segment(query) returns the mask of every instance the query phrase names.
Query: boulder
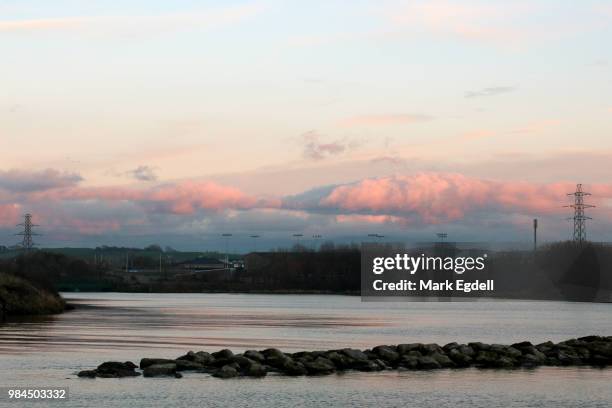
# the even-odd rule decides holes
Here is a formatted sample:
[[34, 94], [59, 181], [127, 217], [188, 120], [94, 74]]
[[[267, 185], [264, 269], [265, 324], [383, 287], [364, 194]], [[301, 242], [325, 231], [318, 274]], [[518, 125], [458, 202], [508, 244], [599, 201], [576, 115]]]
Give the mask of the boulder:
[[265, 367], [258, 363], [254, 362], [248, 366], [244, 372], [244, 375], [252, 377], [263, 377], [267, 375], [267, 371]]
[[143, 371], [143, 377], [169, 376], [175, 376], [177, 369], [177, 365], [174, 363], [163, 363], [161, 364], [155, 364], [147, 366]]
[[420, 356], [416, 356], [407, 354], [404, 354], [400, 359], [399, 365], [406, 368], [411, 369], [417, 369], [419, 365], [419, 360], [418, 360]]
[[257, 362], [262, 363], [265, 361], [265, 355], [255, 350], [248, 350], [243, 353], [244, 357], [245, 357]]
[[493, 367], [502, 368], [511, 368], [515, 366], [516, 364], [516, 360], [514, 360], [507, 356], [501, 356], [494, 362]]
[[414, 350], [418, 350], [422, 349], [423, 345], [422, 343], [411, 343], [409, 344], [399, 344], [397, 347], [397, 352], [401, 355], [402, 355]]
[[78, 372], [77, 376], [79, 377], [86, 378], [95, 378], [97, 374], [96, 370], [85, 370]]
[[158, 358], [142, 358], [140, 362], [140, 368], [143, 369], [152, 365], [159, 364], [175, 364], [175, 360]]
[[474, 363], [478, 366], [483, 367], [495, 367], [498, 359], [498, 354], [491, 351], [482, 350], [479, 351], [474, 359]]
[[436, 352], [432, 354], [431, 353], [430, 357], [440, 364], [441, 367], [446, 368], [451, 368], [456, 366], [456, 365], [447, 355]]
[[272, 355], [268, 357], [266, 357], [265, 363], [270, 366], [279, 369], [281, 369], [286, 365], [293, 361], [292, 358], [282, 353], [277, 355]]
[[212, 353], [212, 357], [216, 359], [223, 360], [227, 360], [231, 359], [234, 355], [234, 354], [231, 350], [227, 349], [222, 349], [222, 350], [215, 352]]
[[462, 367], [466, 367], [470, 365], [471, 364], [473, 360], [470, 356], [466, 354], [461, 352], [459, 347], [456, 348], [452, 349], [448, 352], [449, 359], [450, 358], [456, 365], [457, 366]]
[[329, 374], [335, 372], [336, 368], [334, 364], [329, 360], [323, 357], [317, 357], [314, 361], [308, 362], [304, 364], [305, 367], [308, 372], [308, 374], [313, 375]]
[[232, 358], [232, 362], [236, 363], [242, 368], [247, 368], [251, 366], [255, 361], [248, 358], [244, 356], [239, 354], [240, 355], [236, 355]]
[[194, 352], [190, 350], [187, 354], [177, 358], [177, 360], [182, 360], [195, 362], [205, 366], [213, 362], [215, 358], [211, 354], [203, 351]]
[[478, 353], [480, 351], [485, 351], [490, 349], [490, 345], [480, 342], [471, 342], [467, 344], [469, 345], [468, 346], [473, 349], [475, 353]]
[[238, 371], [233, 367], [229, 365], [224, 365], [212, 374], [215, 377], [224, 379], [228, 378], [232, 378], [238, 376]]
[[178, 359], [175, 362], [177, 371], [199, 371], [204, 369], [205, 367], [204, 365], [197, 362], [193, 361]]
[[267, 359], [273, 357], [280, 357], [278, 358], [285, 356], [285, 355], [281, 350], [274, 348], [270, 348], [266, 349], [261, 352], [265, 357]]
[[344, 354], [336, 351], [329, 351], [324, 357], [328, 359], [339, 369], [345, 369], [350, 368], [354, 361]]
[[435, 353], [438, 353], [443, 354], [444, 352], [442, 348], [437, 344], [433, 343], [429, 344], [424, 344], [420, 350], [422, 354], [427, 355]]
[[437, 369], [441, 368], [441, 367], [440, 363], [433, 358], [429, 356], [425, 356], [417, 358], [418, 362], [418, 368], [423, 369]]
[[285, 374], [292, 376], [297, 376], [306, 375], [308, 371], [302, 362], [290, 361], [283, 367], [282, 372]]
[[388, 362], [392, 364], [399, 360], [400, 354], [396, 350], [395, 346], [386, 346], [376, 346], [373, 350], [383, 361]]
[[364, 361], [368, 360], [368, 356], [363, 352], [360, 350], [347, 348], [339, 351], [351, 359], [357, 361]]
[[379, 371], [382, 369], [380, 365], [375, 362], [377, 361], [373, 360], [355, 360], [351, 368], [360, 371], [366, 372]]
[[136, 365], [131, 362], [115, 362], [111, 361], [109, 362], [105, 362], [99, 365], [95, 370], [96, 376], [106, 378], [116, 378], [138, 376], [141, 374], [135, 371]]

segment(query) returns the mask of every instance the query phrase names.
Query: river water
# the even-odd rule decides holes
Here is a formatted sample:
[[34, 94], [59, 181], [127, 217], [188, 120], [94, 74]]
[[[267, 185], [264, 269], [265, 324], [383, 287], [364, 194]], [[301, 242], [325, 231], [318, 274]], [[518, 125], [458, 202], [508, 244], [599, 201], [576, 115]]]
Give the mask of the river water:
[[236, 351], [274, 347], [287, 351], [330, 349], [347, 347], [368, 348], [378, 345], [417, 342], [463, 342], [476, 341], [506, 343], [527, 340], [537, 343], [548, 340], [557, 341], [589, 334], [612, 335], [612, 304], [512, 301], [362, 303], [358, 297], [318, 295], [174, 294], [68, 293], [64, 297], [77, 306], [75, 310], [61, 315], [23, 322], [11, 322], [0, 326], [0, 386], [29, 387], [69, 387], [69, 401], [49, 403], [54, 406], [77, 407], [148, 407], [217, 406], [222, 407], [337, 406], [510, 407], [540, 406], [545, 407], [612, 407], [612, 369], [543, 367], [535, 369], [485, 370], [390, 371], [375, 373], [349, 373], [320, 377], [285, 377], [273, 375], [260, 379], [251, 378], [220, 380], [203, 374], [189, 373], [181, 380], [166, 378], [80, 379], [74, 374], [80, 370], [93, 368], [103, 361], [113, 360], [138, 362], [141, 357], [176, 357], [190, 350], [214, 351], [226, 347]]

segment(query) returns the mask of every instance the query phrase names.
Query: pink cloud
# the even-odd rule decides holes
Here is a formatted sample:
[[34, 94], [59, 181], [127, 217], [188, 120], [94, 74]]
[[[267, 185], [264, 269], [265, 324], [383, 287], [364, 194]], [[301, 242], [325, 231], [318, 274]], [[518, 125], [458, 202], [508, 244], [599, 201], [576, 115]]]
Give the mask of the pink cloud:
[[[382, 215], [391, 215], [401, 217], [416, 217], [425, 223], [435, 223], [456, 221], [471, 213], [486, 211], [508, 214], [552, 214], [566, 211], [562, 206], [570, 202], [567, 193], [573, 191], [575, 185], [571, 183], [537, 184], [525, 182], [500, 182], [471, 178], [458, 174], [434, 173], [422, 173], [414, 175], [389, 177], [363, 180], [357, 183], [337, 187], [321, 200], [320, 205], [325, 208], [334, 208], [343, 213]], [[612, 197], [612, 185], [597, 185], [592, 187], [598, 194], [598, 199], [608, 198]]]
[[169, 213], [180, 215], [189, 215], [201, 210], [208, 211], [222, 211], [228, 209], [247, 209], [256, 207], [261, 204], [258, 199], [246, 194], [235, 188], [221, 185], [211, 182], [189, 181], [184, 181], [172, 184], [165, 184], [149, 188], [110, 187], [65, 189], [36, 195], [35, 199], [40, 201], [48, 199], [61, 200], [94, 200], [111, 202], [116, 201], [127, 201], [136, 203], [153, 212]]
[[0, 204], [0, 227], [14, 227], [18, 223], [19, 223], [22, 215], [21, 212], [21, 205], [12, 203], [10, 204]]

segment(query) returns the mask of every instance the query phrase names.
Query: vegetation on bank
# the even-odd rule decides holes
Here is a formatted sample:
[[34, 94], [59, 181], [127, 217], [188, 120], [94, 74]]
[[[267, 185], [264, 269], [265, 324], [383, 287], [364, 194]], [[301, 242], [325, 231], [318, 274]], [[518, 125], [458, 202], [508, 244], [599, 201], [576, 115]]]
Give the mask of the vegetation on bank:
[[58, 293], [39, 287], [27, 280], [11, 274], [0, 272], [0, 318], [17, 315], [29, 315], [52, 314], [61, 313], [65, 308], [65, 302]]
[[[188, 262], [182, 261], [190, 254], [153, 246], [138, 250], [133, 248], [99, 247], [95, 256], [85, 258], [44, 250], [40, 250], [10, 258], [0, 259], [0, 271], [23, 278], [50, 292], [65, 291], [168, 292], [287, 293], [314, 293], [359, 294], [361, 287], [361, 247], [357, 245], [335, 245], [326, 242], [316, 250], [297, 246], [289, 250], [264, 251], [232, 256], [236, 261], [231, 269], [207, 266], [200, 268], [191, 266], [201, 259], [223, 259], [219, 254], [198, 254]], [[485, 271], [457, 275], [451, 271], [420, 271], [412, 278], [442, 280], [467, 279], [494, 280], [496, 287], [492, 297], [530, 299], [610, 302], [612, 291], [612, 245], [606, 244], [562, 242], [544, 245], [535, 250], [494, 250], [479, 248], [477, 244], [457, 244], [446, 242], [406, 248], [393, 245], [393, 251], [453, 258], [488, 254]], [[417, 292], [408, 293], [412, 296], [460, 297], [473, 295], [457, 292], [433, 291]], [[122, 253], [130, 263], [114, 265]]]

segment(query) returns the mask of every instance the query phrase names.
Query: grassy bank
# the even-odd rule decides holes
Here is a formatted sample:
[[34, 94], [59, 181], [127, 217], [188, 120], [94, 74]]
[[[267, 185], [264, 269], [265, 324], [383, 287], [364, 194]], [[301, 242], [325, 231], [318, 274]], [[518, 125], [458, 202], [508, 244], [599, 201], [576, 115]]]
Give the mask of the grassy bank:
[[65, 302], [59, 295], [48, 290], [38, 288], [28, 281], [10, 274], [0, 273], [0, 317], [19, 315], [33, 315], [61, 313], [65, 308]]

